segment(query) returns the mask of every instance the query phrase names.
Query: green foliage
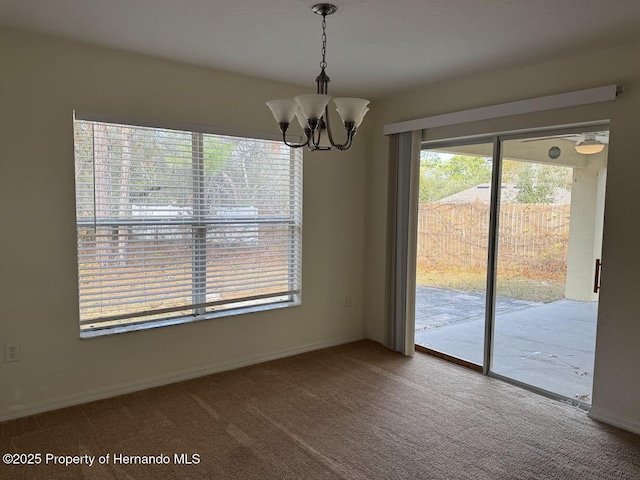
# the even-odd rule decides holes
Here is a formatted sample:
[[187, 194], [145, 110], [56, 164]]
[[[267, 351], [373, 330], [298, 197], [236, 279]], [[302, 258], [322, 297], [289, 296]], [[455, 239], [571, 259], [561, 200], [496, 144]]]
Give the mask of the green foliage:
[[561, 188], [568, 188], [570, 185], [570, 174], [571, 170], [565, 167], [517, 162], [522, 165], [519, 170], [515, 179], [515, 183], [517, 188], [516, 201], [520, 203], [539, 204], [554, 203], [556, 189]]
[[[490, 158], [464, 155], [450, 155], [429, 151], [422, 151], [420, 163], [419, 202], [433, 202], [475, 186], [490, 183], [492, 171], [492, 162]], [[571, 185], [571, 169], [566, 167], [540, 164], [509, 160], [505, 160], [502, 167], [502, 184], [514, 184], [517, 190], [515, 201], [519, 203], [530, 203], [541, 204], [554, 202], [556, 190], [560, 188], [569, 190]]]
[[483, 157], [462, 155], [448, 156], [426, 151], [421, 154], [419, 198], [419, 202], [432, 202], [480, 184], [491, 182], [491, 159]]
[[205, 173], [210, 176], [220, 172], [225, 166], [235, 147], [235, 145], [229, 140], [225, 138], [221, 138], [211, 135], [203, 135], [203, 153]]

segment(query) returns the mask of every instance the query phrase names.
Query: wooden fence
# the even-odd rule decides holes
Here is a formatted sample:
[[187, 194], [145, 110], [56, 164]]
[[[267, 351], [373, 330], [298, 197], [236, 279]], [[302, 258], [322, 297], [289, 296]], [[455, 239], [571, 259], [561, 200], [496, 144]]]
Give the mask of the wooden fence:
[[[570, 205], [529, 204], [504, 204], [500, 206], [499, 229], [499, 267], [507, 269], [522, 269], [552, 272], [565, 272], [567, 259], [570, 217]], [[487, 263], [487, 248], [489, 225], [489, 206], [484, 204], [446, 204], [420, 203], [419, 208], [418, 231], [418, 248], [417, 253], [419, 266], [467, 268], [485, 268]]]

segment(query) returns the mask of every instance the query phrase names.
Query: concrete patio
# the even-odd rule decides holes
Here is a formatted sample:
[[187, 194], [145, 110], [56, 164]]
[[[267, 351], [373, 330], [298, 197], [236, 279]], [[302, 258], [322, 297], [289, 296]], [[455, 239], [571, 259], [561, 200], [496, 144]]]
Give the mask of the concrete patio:
[[[492, 371], [499, 374], [557, 394], [591, 403], [597, 312], [597, 302], [584, 302], [572, 300], [562, 300], [545, 304], [498, 297], [496, 303]], [[481, 365], [483, 356], [484, 316], [485, 303], [484, 294], [418, 286], [416, 292], [416, 344]]]

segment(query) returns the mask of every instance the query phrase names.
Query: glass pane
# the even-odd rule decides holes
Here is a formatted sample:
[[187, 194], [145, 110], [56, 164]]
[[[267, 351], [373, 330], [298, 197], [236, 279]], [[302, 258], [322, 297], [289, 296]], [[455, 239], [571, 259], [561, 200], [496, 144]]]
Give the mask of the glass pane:
[[279, 142], [92, 121], [76, 120], [74, 129], [77, 207], [80, 317], [82, 331], [161, 320], [189, 319], [219, 310], [293, 301], [300, 292], [302, 189], [302, 155]]
[[591, 403], [597, 308], [597, 294], [593, 293], [594, 266], [596, 258], [600, 258], [608, 132], [599, 132], [596, 137], [603, 145], [603, 152], [588, 154], [577, 153], [576, 144], [582, 142], [586, 135], [565, 135], [504, 141], [502, 145], [503, 157], [498, 235], [497, 290], [491, 370], [499, 374], [553, 393]]
[[483, 364], [486, 296], [487, 258], [493, 146], [489, 143], [421, 151], [417, 252], [416, 296], [416, 344], [441, 353], [479, 365]]

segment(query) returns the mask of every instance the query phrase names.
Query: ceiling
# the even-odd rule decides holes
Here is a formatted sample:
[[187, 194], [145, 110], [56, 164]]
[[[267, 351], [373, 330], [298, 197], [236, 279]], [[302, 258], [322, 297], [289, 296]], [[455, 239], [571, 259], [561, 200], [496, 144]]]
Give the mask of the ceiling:
[[[327, 72], [332, 79], [329, 92], [377, 98], [412, 87], [514, 66], [523, 65], [596, 49], [640, 40], [640, 0], [334, 0], [339, 10], [327, 19]], [[75, 40], [313, 88], [319, 70], [321, 39], [321, 18], [311, 12], [312, 0], [0, 0], [0, 25], [42, 33]]]

